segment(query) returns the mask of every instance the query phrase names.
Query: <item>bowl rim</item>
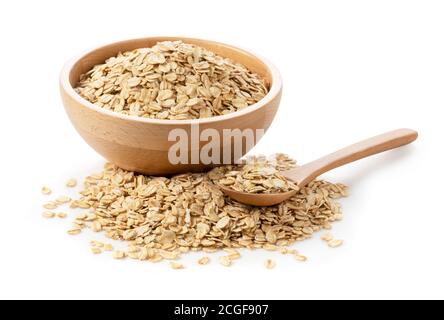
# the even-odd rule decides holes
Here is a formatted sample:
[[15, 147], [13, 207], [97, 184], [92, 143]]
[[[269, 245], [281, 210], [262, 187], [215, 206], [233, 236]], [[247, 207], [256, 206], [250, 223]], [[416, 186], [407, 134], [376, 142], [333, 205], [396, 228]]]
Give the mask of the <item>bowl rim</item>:
[[[92, 110], [104, 115], [128, 121], [140, 123], [146, 123], [160, 125], [178, 125], [207, 124], [232, 119], [252, 113], [267, 105], [271, 101], [281, 92], [282, 86], [282, 79], [279, 71], [272, 63], [265, 58], [257, 54], [239, 47], [220, 42], [198, 38], [176, 36], [152, 36], [121, 40], [108, 43], [97, 46], [77, 55], [66, 63], [61, 70], [59, 79], [61, 87], [70, 97], [78, 103]], [[75, 91], [69, 80], [71, 71], [74, 66], [86, 56], [96, 51], [112, 45], [117, 45], [133, 41], [141, 41], [150, 39], [164, 39], [161, 41], [168, 41], [181, 40], [185, 42], [188, 40], [205, 42], [217, 45], [221, 45], [241, 52], [253, 57], [265, 65], [271, 76], [271, 85], [267, 94], [259, 101], [241, 110], [224, 115], [220, 115], [207, 118], [179, 120], [169, 119], [157, 119], [140, 117], [123, 114], [102, 108], [86, 100]]]

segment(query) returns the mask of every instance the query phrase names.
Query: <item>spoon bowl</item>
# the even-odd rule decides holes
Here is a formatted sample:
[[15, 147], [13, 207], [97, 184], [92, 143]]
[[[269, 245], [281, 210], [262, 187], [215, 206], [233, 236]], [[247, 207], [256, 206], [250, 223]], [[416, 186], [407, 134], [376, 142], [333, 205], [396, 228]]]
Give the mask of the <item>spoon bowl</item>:
[[[409, 129], [399, 129], [394, 131], [388, 132], [354, 144], [304, 165], [293, 169], [281, 172], [281, 175], [295, 183], [301, 189], [320, 175], [326, 172], [354, 161], [376, 154], [406, 145], [416, 140], [419, 134], [416, 131]], [[219, 186], [222, 191], [228, 196], [237, 201], [246, 204], [256, 206], [270, 206], [278, 204], [294, 196], [298, 191], [292, 191], [281, 193], [265, 193], [259, 194], [240, 192], [223, 186]]]
[[272, 206], [280, 203], [294, 196], [299, 191], [295, 190], [281, 193], [257, 194], [244, 192], [240, 192], [224, 186], [220, 185], [218, 186], [226, 195], [235, 200], [242, 203], [254, 206]]

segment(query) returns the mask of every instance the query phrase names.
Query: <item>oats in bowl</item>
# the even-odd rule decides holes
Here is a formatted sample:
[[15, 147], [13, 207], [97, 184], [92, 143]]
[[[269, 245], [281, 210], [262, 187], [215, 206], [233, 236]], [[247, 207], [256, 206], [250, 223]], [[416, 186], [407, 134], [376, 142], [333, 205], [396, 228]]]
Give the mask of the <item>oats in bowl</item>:
[[[279, 106], [282, 89], [282, 80], [278, 70], [273, 64], [258, 55], [231, 45], [209, 40], [175, 37], [146, 37], [115, 42], [89, 50], [70, 60], [60, 73], [60, 91], [64, 107], [74, 127], [89, 145], [110, 162], [124, 169], [150, 175], [170, 175], [189, 172], [201, 172], [209, 170], [216, 165], [234, 163], [247, 153], [259, 140], [271, 125]], [[178, 136], [198, 143], [198, 147], [180, 147], [180, 161], [171, 160], [172, 149], [178, 144]], [[212, 158], [200, 157], [209, 143], [204, 136], [209, 132], [220, 137], [220, 143], [211, 143]], [[240, 152], [224, 150], [228, 139], [239, 141], [243, 144]], [[151, 51], [160, 44], [164, 44], [160, 52], [166, 61]], [[132, 60], [127, 55], [142, 55]], [[248, 135], [248, 144], [241, 138]], [[190, 48], [195, 48], [195, 53], [190, 54]], [[170, 50], [168, 46], [179, 49]], [[243, 67], [234, 62], [241, 62]]]
[[229, 59], [218, 55], [211, 51], [199, 46], [178, 41], [162, 41], [149, 48], [142, 48], [124, 52], [107, 59], [105, 63], [94, 66], [90, 71], [80, 77], [80, 81], [75, 89], [86, 100], [105, 109], [128, 115], [156, 119], [168, 119], [181, 120], [207, 118], [230, 113], [240, 110], [261, 100], [268, 92], [264, 79], [244, 66]]

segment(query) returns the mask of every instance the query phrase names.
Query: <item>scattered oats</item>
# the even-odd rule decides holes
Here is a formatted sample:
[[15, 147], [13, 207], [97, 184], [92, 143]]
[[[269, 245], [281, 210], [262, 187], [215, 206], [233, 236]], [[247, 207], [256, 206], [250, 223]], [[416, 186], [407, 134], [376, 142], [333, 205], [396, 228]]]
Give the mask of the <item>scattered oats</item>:
[[100, 222], [98, 221], [94, 221], [92, 224], [91, 228], [93, 232], [98, 232], [102, 231], [102, 226]]
[[70, 235], [77, 235], [81, 233], [81, 229], [79, 228], [73, 228], [75, 229], [71, 229], [66, 232]]
[[140, 253], [138, 252], [128, 252], [127, 255], [128, 258], [136, 260], [140, 260], [139, 257], [140, 257]]
[[275, 245], [267, 243], [263, 245], [262, 248], [269, 251], [275, 251], [279, 250], [279, 247]]
[[[114, 251], [113, 255], [123, 258], [127, 257], [152, 262], [177, 259], [183, 253], [201, 251], [209, 253], [224, 250], [225, 256], [220, 258], [219, 262], [224, 265], [231, 265], [233, 261], [241, 256], [238, 250], [242, 248], [271, 250], [294, 255], [297, 260], [305, 261], [306, 257], [299, 255], [297, 251], [287, 248], [296, 242], [308, 239], [314, 233], [331, 226], [341, 212], [338, 200], [346, 194], [346, 187], [342, 185], [316, 180], [300, 190], [294, 197], [278, 205], [269, 207], [252, 207], [244, 205], [225, 196], [215, 183], [225, 178], [226, 172], [218, 168], [206, 173], [190, 173], [167, 177], [148, 176], [124, 170], [107, 162], [102, 172], [90, 176], [85, 179], [79, 198], [72, 201], [71, 206], [88, 209], [74, 219], [72, 235], [80, 233], [82, 228], [89, 228], [95, 232], [102, 232], [108, 239], [125, 241], [128, 246], [128, 254]], [[280, 154], [267, 159], [256, 157], [256, 162], [261, 162], [279, 171], [291, 169], [296, 163], [287, 156]], [[167, 91], [162, 94], [166, 97], [171, 93]], [[158, 90], [170, 90], [162, 87]]]
[[72, 201], [70, 204], [70, 208], [79, 208], [86, 209], [90, 208], [90, 205], [87, 203], [80, 201]]
[[129, 246], [127, 252], [127, 253], [131, 254], [133, 253], [137, 253], [142, 249], [136, 246]]
[[267, 269], [273, 269], [275, 266], [275, 262], [273, 260], [269, 259], [267, 259], [264, 264]]
[[155, 263], [156, 262], [162, 261], [164, 259], [158, 254], [154, 254], [152, 257], [148, 258], [148, 261]]
[[184, 269], [184, 268], [183, 264], [175, 262], [170, 262], [170, 264], [171, 268], [176, 270], [180, 269]]
[[170, 251], [162, 250], [160, 252], [159, 250], [159, 255], [164, 259], [170, 260], [174, 260], [177, 259], [179, 253]]
[[216, 227], [216, 228], [221, 229], [225, 228], [229, 223], [230, 222], [230, 218], [227, 216], [226, 216], [222, 218], [217, 222]]
[[57, 212], [57, 217], [63, 219], [65, 219], [67, 216], [67, 214], [63, 212], [59, 212], [58, 214]]
[[43, 208], [50, 210], [56, 209], [57, 208], [57, 204], [52, 202], [48, 203], [47, 203], [43, 205]]
[[291, 250], [285, 247], [280, 247], [279, 250], [280, 253], [284, 255], [287, 254], [293, 254], [295, 253], [294, 251], [296, 250]]
[[179, 247], [180, 254], [181, 253], [186, 253], [190, 251], [190, 248], [188, 247]]
[[199, 265], [207, 265], [210, 261], [209, 257], [203, 257], [201, 258], [197, 260], [199, 261], [197, 261]]
[[266, 233], [265, 238], [268, 242], [273, 244], [277, 242], [277, 236], [275, 232], [273, 231], [275, 230], [269, 229]]
[[106, 251], [113, 251], [113, 246], [110, 244], [106, 244], [103, 246], [103, 250]]
[[299, 250], [293, 249], [288, 249], [285, 254], [290, 254], [295, 255], [299, 254], [298, 251]]
[[115, 251], [113, 254], [113, 258], [116, 259], [124, 259], [126, 256], [125, 252], [121, 251]]
[[149, 249], [145, 247], [142, 247], [140, 250], [138, 257], [139, 260], [144, 261], [142, 260], [147, 260], [150, 255]]
[[87, 214], [83, 213], [79, 214], [78, 214], [75, 219], [78, 220], [85, 220], [87, 218]]
[[83, 219], [85, 221], [89, 221], [87, 222], [94, 221], [96, 219], [96, 215], [92, 213], [90, 213], [86, 215]]
[[232, 265], [232, 259], [228, 256], [221, 256], [219, 259], [220, 264], [227, 267]]
[[333, 237], [331, 233], [326, 233], [321, 236], [321, 240], [328, 242], [334, 239], [333, 238]]
[[204, 48], [178, 41], [167, 41], [158, 43], [150, 48], [143, 48], [121, 53], [114, 57], [110, 57], [104, 64], [97, 65], [81, 77], [76, 90], [83, 98], [105, 109], [129, 115], [148, 118], [180, 120], [206, 118], [235, 112], [255, 103], [262, 99], [268, 93], [268, 84], [257, 74], [250, 71], [246, 67], [227, 58], [223, 58]]
[[295, 254], [294, 256], [297, 261], [304, 262], [308, 260], [308, 258], [306, 256], [298, 254]]
[[240, 258], [241, 256], [240, 252], [234, 249], [228, 248], [223, 250], [228, 253], [228, 258], [231, 260], [235, 260]]
[[93, 247], [97, 247], [101, 248], [104, 247], [104, 244], [101, 242], [93, 240], [94, 241], [90, 241], [90, 245]]
[[335, 214], [333, 218], [334, 218], [335, 221], [339, 221], [342, 220], [342, 216], [343, 218], [342, 214]]
[[70, 188], [72, 188], [76, 186], [77, 184], [77, 180], [72, 178], [70, 179], [66, 182], [66, 186]]
[[60, 196], [54, 201], [58, 204], [63, 204], [67, 203], [71, 201], [71, 198], [67, 196]]
[[54, 212], [48, 211], [46, 211], [42, 213], [42, 216], [45, 218], [54, 218], [56, 214]]
[[232, 260], [235, 260], [240, 258], [241, 257], [240, 253], [234, 253], [227, 256]]
[[81, 229], [85, 227], [85, 223], [82, 221], [78, 220], [74, 220], [72, 223], [75, 228], [79, 228]]
[[91, 250], [92, 253], [95, 254], [101, 254], [102, 252], [101, 248], [96, 247], [92, 247]]
[[341, 246], [343, 244], [343, 240], [332, 240], [328, 241], [328, 246], [332, 248], [335, 248]]
[[134, 77], [127, 80], [127, 85], [132, 88], [133, 87], [135, 87], [139, 85], [141, 81], [141, 79], [137, 77]]
[[49, 195], [53, 192], [52, 191], [49, 187], [45, 186], [43, 186], [41, 190], [41, 193], [45, 195]]

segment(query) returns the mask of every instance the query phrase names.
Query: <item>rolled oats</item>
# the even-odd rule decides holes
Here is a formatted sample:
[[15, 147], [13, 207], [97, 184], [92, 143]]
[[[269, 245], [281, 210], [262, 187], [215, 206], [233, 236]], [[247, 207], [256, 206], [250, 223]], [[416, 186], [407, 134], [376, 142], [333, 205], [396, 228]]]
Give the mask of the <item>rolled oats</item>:
[[66, 182], [66, 186], [70, 188], [72, 188], [76, 186], [77, 184], [77, 180], [72, 178], [70, 179]]
[[308, 258], [306, 256], [298, 254], [295, 254], [294, 256], [297, 261], [304, 262], [308, 260]]
[[199, 265], [205, 265], [209, 263], [210, 261], [209, 257], [203, 257], [199, 259], [197, 260], [199, 261], [197, 261]]
[[223, 250], [228, 253], [228, 255], [227, 257], [231, 260], [235, 260], [240, 258], [241, 256], [240, 252], [236, 250], [231, 248], [228, 248]]
[[104, 246], [105, 245], [101, 242], [94, 240], [93, 239], [90, 243], [90, 244], [92, 247], [96, 247], [103, 248]]
[[49, 187], [45, 186], [43, 186], [41, 190], [41, 193], [45, 195], [48, 195], [52, 193], [52, 191]]
[[113, 258], [118, 260], [123, 259], [126, 257], [126, 256], [125, 252], [121, 251], [115, 251], [113, 255]]
[[333, 238], [332, 234], [330, 233], [326, 233], [321, 236], [321, 240], [328, 242], [332, 240]]
[[45, 218], [50, 218], [48, 219], [54, 218], [56, 214], [54, 212], [48, 211], [46, 211], [42, 213], [42, 216]]
[[226, 267], [231, 266], [232, 262], [232, 258], [231, 260], [230, 257], [226, 256], [221, 256], [219, 259], [219, 263], [224, 266]]
[[343, 244], [343, 240], [332, 240], [328, 241], [328, 246], [332, 248], [336, 248], [342, 245]]
[[273, 269], [275, 266], [275, 262], [273, 260], [269, 259], [267, 259], [264, 264], [267, 269]]
[[81, 233], [81, 229], [79, 228], [73, 228], [75, 229], [71, 229], [66, 232], [70, 235], [77, 235]]
[[[225, 187], [228, 187], [239, 192], [258, 193], [275, 193], [286, 192], [299, 189], [294, 183], [288, 180], [278, 172], [280, 171], [276, 163], [286, 157], [283, 155], [278, 155], [269, 159], [262, 157], [251, 157], [246, 160], [246, 164], [238, 165], [230, 165], [218, 167], [211, 172], [213, 181]], [[287, 164], [291, 165], [290, 160]]]
[[171, 268], [176, 270], [180, 269], [184, 269], [184, 265], [180, 263], [174, 262], [170, 262], [170, 264]]
[[60, 205], [63, 204], [67, 203], [71, 201], [71, 198], [67, 196], [59, 196], [55, 201], [56, 203]]
[[[124, 170], [108, 162], [101, 173], [93, 175], [85, 179], [81, 197], [72, 201], [76, 207], [87, 209], [77, 215], [69, 234], [79, 234], [83, 228], [89, 228], [95, 232], [103, 232], [109, 239], [125, 241], [128, 245], [127, 252], [114, 250], [113, 255], [116, 259], [129, 258], [152, 262], [178, 259], [181, 254], [192, 251], [214, 252], [224, 250], [225, 255], [218, 260], [221, 264], [227, 266], [240, 257], [239, 248], [262, 249], [293, 255], [297, 261], [306, 261], [307, 258], [288, 246], [311, 237], [313, 233], [331, 227], [331, 223], [337, 220], [342, 212], [337, 200], [346, 194], [346, 186], [317, 180], [310, 183], [287, 201], [271, 207], [252, 207], [237, 202], [225, 196], [215, 183], [224, 177], [219, 168], [206, 173], [196, 173], [182, 174], [171, 177], [161, 177], [147, 176]], [[286, 170], [294, 167], [295, 162], [283, 155], [278, 155], [267, 163], [280, 170]], [[98, 247], [103, 251], [113, 251], [112, 246], [103, 244]], [[198, 260], [198, 264], [206, 261], [205, 257]]]
[[95, 254], [100, 254], [102, 253], [102, 249], [97, 247], [92, 247], [91, 250], [92, 253]]
[[63, 212], [60, 212], [56, 214], [57, 217], [61, 219], [65, 219], [67, 216], [67, 214]]
[[121, 53], [114, 57], [109, 58], [104, 64], [98, 65], [82, 76], [76, 90], [86, 100], [105, 109], [133, 116], [160, 119], [172, 119], [179, 120], [204, 118], [226, 114], [240, 110], [261, 100], [268, 92], [267, 84], [260, 76], [248, 70], [245, 66], [222, 57], [204, 48], [178, 41], [163, 41], [150, 48], [143, 48]]
[[44, 203], [43, 208], [50, 210], [56, 209], [58, 205], [57, 204], [53, 202], [50, 202], [45, 204]]

